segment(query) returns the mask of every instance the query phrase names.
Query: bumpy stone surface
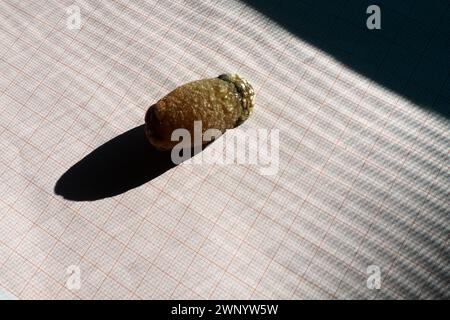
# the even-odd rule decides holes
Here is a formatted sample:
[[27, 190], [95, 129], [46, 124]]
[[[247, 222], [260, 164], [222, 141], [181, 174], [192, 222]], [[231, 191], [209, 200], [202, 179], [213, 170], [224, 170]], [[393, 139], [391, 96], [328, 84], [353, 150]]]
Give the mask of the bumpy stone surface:
[[161, 99], [148, 110], [145, 118], [146, 124], [146, 133], [149, 140], [156, 148], [163, 150], [169, 150], [179, 142], [170, 140], [172, 133], [175, 129], [182, 128], [189, 130], [193, 138], [194, 131], [194, 121], [202, 121], [202, 132], [213, 128], [224, 132], [228, 129], [234, 128], [246, 120], [252, 111], [254, 92], [250, 84], [237, 75], [225, 74], [215, 78], [194, 81], [180, 86]]

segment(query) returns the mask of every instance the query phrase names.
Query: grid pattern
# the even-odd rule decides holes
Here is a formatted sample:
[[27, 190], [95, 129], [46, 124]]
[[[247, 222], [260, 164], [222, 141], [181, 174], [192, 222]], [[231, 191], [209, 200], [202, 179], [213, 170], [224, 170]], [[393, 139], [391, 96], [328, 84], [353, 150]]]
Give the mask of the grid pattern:
[[[450, 137], [448, 120], [409, 101], [348, 69], [330, 56], [293, 35], [243, 3], [228, 1], [80, 1], [82, 30], [66, 29], [67, 9], [74, 1], [39, 1], [9, 0], [0, 2], [0, 147], [0, 288], [19, 298], [103, 299], [194, 298], [296, 299], [361, 298], [449, 298], [449, 162]], [[249, 78], [256, 91], [256, 110], [242, 128], [280, 129], [280, 165], [278, 175], [262, 176], [253, 165], [179, 165], [148, 183], [115, 197], [91, 202], [71, 202], [53, 194], [54, 183], [70, 167], [101, 144], [142, 123], [146, 107], [181, 83], [232, 71]], [[369, 290], [366, 285], [369, 265], [381, 267], [381, 290]], [[74, 264], [82, 270], [80, 290], [69, 290], [67, 268]], [[435, 98], [447, 96], [450, 82], [447, 76]]]

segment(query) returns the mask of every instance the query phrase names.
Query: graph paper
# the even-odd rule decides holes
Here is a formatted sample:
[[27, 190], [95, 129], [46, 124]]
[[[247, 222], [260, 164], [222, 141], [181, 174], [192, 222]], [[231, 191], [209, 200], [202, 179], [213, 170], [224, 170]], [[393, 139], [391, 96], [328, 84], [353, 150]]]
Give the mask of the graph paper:
[[[0, 195], [0, 296], [27, 299], [336, 299], [449, 298], [449, 159], [450, 136], [448, 119], [406, 98], [348, 67], [333, 56], [301, 38], [246, 3], [237, 1], [52, 1], [5, 0], [0, 3]], [[265, 176], [254, 165], [180, 164], [143, 184], [116, 195], [88, 201], [75, 201], [55, 193], [55, 183], [75, 164], [109, 140], [143, 124], [146, 109], [177, 86], [189, 81], [212, 77], [228, 72], [241, 74], [253, 84], [256, 94], [254, 112], [241, 128], [280, 129], [279, 168], [277, 174]], [[81, 29], [68, 28], [69, 7], [75, 4], [80, 9]], [[370, 288], [371, 267], [380, 272], [380, 288]], [[435, 97], [448, 99], [449, 74]], [[79, 286], [71, 286], [72, 269], [78, 271]]]

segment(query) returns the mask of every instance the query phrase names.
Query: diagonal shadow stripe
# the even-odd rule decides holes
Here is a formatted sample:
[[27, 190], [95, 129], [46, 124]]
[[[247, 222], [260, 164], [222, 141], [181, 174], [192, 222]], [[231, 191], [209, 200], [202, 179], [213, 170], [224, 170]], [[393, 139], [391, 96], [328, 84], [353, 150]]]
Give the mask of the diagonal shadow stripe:
[[[326, 52], [359, 73], [396, 92], [422, 107], [436, 112], [450, 118], [450, 3], [446, 1], [435, 1], [341, 0], [334, 1], [316, 0], [270, 0], [266, 1], [242, 0], [246, 3], [272, 19], [297, 36]], [[369, 30], [366, 25], [366, 21], [369, 16], [366, 12], [367, 7], [373, 4], [379, 5], [381, 9], [381, 30]]]

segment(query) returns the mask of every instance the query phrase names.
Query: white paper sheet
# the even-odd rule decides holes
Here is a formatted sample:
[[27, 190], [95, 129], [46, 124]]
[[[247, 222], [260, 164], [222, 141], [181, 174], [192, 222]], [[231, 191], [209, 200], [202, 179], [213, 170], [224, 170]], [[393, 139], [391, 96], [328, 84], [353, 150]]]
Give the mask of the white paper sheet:
[[[0, 237], [0, 288], [21, 299], [64, 298], [74, 299], [107, 298], [223, 298], [300, 299], [307, 298], [424, 298], [449, 297], [449, 178], [448, 174], [449, 124], [446, 118], [428, 111], [354, 71], [245, 4], [233, 1], [76, 1], [81, 13], [81, 31], [67, 28], [70, 1], [39, 1], [7, 0], [0, 3]], [[72, 201], [55, 194], [54, 185], [68, 169], [104, 143], [143, 123], [145, 109], [171, 90], [187, 81], [216, 76], [225, 72], [238, 73], [250, 80], [257, 92], [254, 113], [241, 129], [280, 129], [280, 162], [278, 174], [264, 177], [255, 165], [179, 165], [147, 183], [121, 194], [96, 201]], [[371, 291], [366, 284], [373, 271], [370, 266], [380, 267], [381, 289]]]

